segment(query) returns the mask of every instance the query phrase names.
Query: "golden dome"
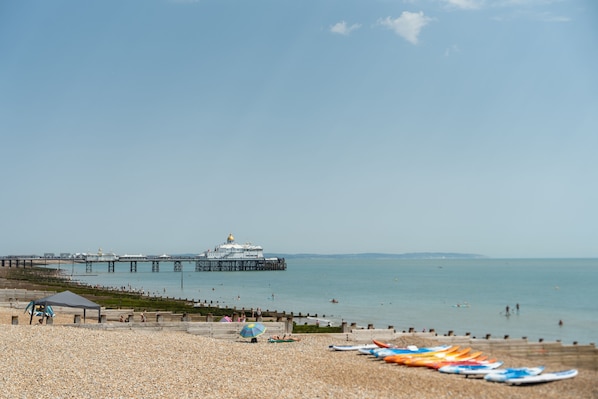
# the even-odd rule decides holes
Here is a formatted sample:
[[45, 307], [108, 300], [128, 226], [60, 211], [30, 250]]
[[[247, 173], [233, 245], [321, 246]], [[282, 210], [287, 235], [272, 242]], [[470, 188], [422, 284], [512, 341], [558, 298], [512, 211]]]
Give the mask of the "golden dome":
[[229, 234], [228, 239], [227, 237], [227, 242], [230, 243], [234, 242], [234, 236], [231, 234], [233, 233]]

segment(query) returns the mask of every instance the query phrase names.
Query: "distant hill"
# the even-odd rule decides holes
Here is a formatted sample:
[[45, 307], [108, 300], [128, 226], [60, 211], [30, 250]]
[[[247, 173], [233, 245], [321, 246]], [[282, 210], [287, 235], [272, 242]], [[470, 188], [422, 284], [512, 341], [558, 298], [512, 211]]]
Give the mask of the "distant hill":
[[424, 252], [420, 253], [389, 254], [385, 253], [370, 253], [348, 254], [267, 254], [266, 257], [282, 257], [287, 259], [308, 258], [312, 258], [347, 259], [474, 259], [485, 258], [485, 256], [477, 254], [449, 253], [441, 252]]

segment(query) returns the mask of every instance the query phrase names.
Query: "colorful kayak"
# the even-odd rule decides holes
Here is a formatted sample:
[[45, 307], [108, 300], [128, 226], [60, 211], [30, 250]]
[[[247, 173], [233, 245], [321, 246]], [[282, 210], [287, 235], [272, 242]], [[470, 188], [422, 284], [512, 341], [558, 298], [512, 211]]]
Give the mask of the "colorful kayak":
[[501, 361], [494, 362], [485, 363], [469, 364], [460, 364], [446, 365], [439, 368], [438, 370], [443, 373], [458, 374], [463, 374], [467, 375], [469, 372], [476, 371], [483, 371], [479, 374], [486, 374], [497, 368], [501, 367], [504, 363]]
[[562, 371], [537, 375], [533, 376], [528, 376], [508, 378], [505, 382], [510, 385], [521, 385], [541, 383], [549, 382], [572, 378], [578, 375], [578, 371], [575, 369], [571, 369]]
[[416, 359], [408, 360], [404, 362], [405, 365], [414, 367], [421, 366], [435, 368], [434, 366], [442, 362], [462, 361], [466, 361], [476, 359], [482, 355], [482, 351], [474, 352], [470, 352], [470, 348], [465, 349], [465, 350], [452, 354], [447, 355], [441, 354], [429, 357], [424, 357]]
[[[393, 347], [395, 348], [378, 348], [369, 350], [367, 354], [370, 354], [378, 358], [382, 359], [387, 356], [396, 355], [420, 354], [443, 350], [450, 348], [449, 344], [444, 346], [430, 347], [419, 348], [414, 346], [410, 346], [403, 348]], [[360, 351], [363, 353], [364, 351]]]
[[541, 366], [537, 367], [528, 368], [530, 367], [517, 368], [497, 369], [485, 375], [484, 378], [486, 381], [497, 382], [505, 382], [506, 380], [530, 376], [536, 376], [542, 373], [545, 367]]
[[464, 359], [452, 360], [446, 359], [431, 363], [427, 365], [428, 368], [439, 369], [442, 367], [450, 365], [478, 366], [490, 363], [495, 363], [497, 360], [494, 358], [488, 359], [488, 355], [482, 355], [477, 357], [469, 359], [463, 358]]
[[388, 363], [395, 363], [402, 364], [406, 361], [411, 360], [417, 358], [423, 358], [433, 356], [445, 356], [448, 354], [457, 352], [459, 350], [459, 346], [451, 346], [451, 347], [441, 350], [422, 353], [410, 354], [397, 354], [385, 357], [384, 361]]
[[379, 347], [382, 348], [396, 347], [393, 344], [389, 343], [385, 343], [381, 341], [374, 339], [371, 341]]
[[366, 350], [368, 351], [372, 349], [379, 348], [376, 344], [359, 344], [355, 345], [331, 345], [330, 348], [337, 351], [353, 351]]

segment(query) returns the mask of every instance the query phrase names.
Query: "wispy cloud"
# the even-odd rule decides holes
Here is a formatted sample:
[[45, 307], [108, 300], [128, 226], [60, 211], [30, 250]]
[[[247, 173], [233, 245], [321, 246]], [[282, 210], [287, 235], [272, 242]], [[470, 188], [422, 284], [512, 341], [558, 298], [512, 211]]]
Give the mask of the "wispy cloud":
[[500, 22], [521, 19], [531, 20], [544, 22], [555, 23], [564, 23], [569, 22], [572, 20], [570, 17], [559, 15], [555, 15], [554, 13], [547, 11], [521, 10], [515, 10], [507, 14], [498, 15], [492, 18], [495, 20]]
[[465, 10], [474, 10], [482, 8], [484, 5], [485, 0], [442, 0], [445, 5], [450, 8], [455, 8]]
[[337, 23], [330, 27], [330, 32], [335, 33], [333, 34], [338, 34], [347, 36], [348, 35], [353, 31], [360, 28], [362, 26], [359, 24], [354, 24], [350, 26], [349, 27], [345, 20]]
[[378, 20], [378, 24], [379, 24], [394, 31], [395, 33], [414, 45], [418, 43], [418, 38], [422, 28], [432, 21], [432, 18], [425, 16], [423, 12], [413, 13], [404, 10], [398, 18], [394, 19], [390, 17]]
[[504, 7], [519, 6], [528, 7], [548, 5], [556, 3], [561, 3], [567, 0], [495, 0], [492, 4], [492, 6], [500, 7]]
[[445, 57], [448, 57], [452, 55], [460, 52], [460, 48], [456, 45], [453, 45], [445, 49], [445, 54], [444, 52]]
[[568, 16], [557, 15], [550, 11], [544, 11], [543, 9], [557, 3], [561, 3], [567, 0], [437, 0], [443, 4], [446, 9], [453, 10], [475, 10], [488, 9], [499, 10], [506, 14], [494, 16], [493, 19], [499, 21], [503, 21], [523, 18], [546, 22], [568, 22], [571, 20]]

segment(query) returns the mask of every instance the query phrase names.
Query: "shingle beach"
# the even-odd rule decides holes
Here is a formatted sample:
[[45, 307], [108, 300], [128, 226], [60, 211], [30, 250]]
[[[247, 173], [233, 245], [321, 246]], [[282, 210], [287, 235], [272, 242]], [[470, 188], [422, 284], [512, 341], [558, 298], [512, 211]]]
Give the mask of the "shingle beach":
[[[73, 314], [57, 315], [52, 325], [30, 325], [22, 309], [5, 308], [0, 308], [0, 350], [2, 358], [0, 364], [1, 398], [297, 398], [501, 398], [598, 398], [598, 372], [583, 369], [575, 379], [525, 387], [514, 387], [439, 373], [431, 370], [386, 364], [352, 352], [334, 352], [327, 347], [332, 344], [347, 344], [337, 336], [318, 334], [303, 334], [299, 342], [269, 344], [264, 337], [256, 344], [247, 343], [240, 337], [238, 341], [220, 340], [180, 332], [132, 330], [102, 331], [72, 327]], [[523, 359], [510, 359], [501, 355], [506, 365], [519, 365]], [[11, 315], [19, 315], [19, 325], [11, 325]], [[397, 344], [425, 344], [411, 341]]]

